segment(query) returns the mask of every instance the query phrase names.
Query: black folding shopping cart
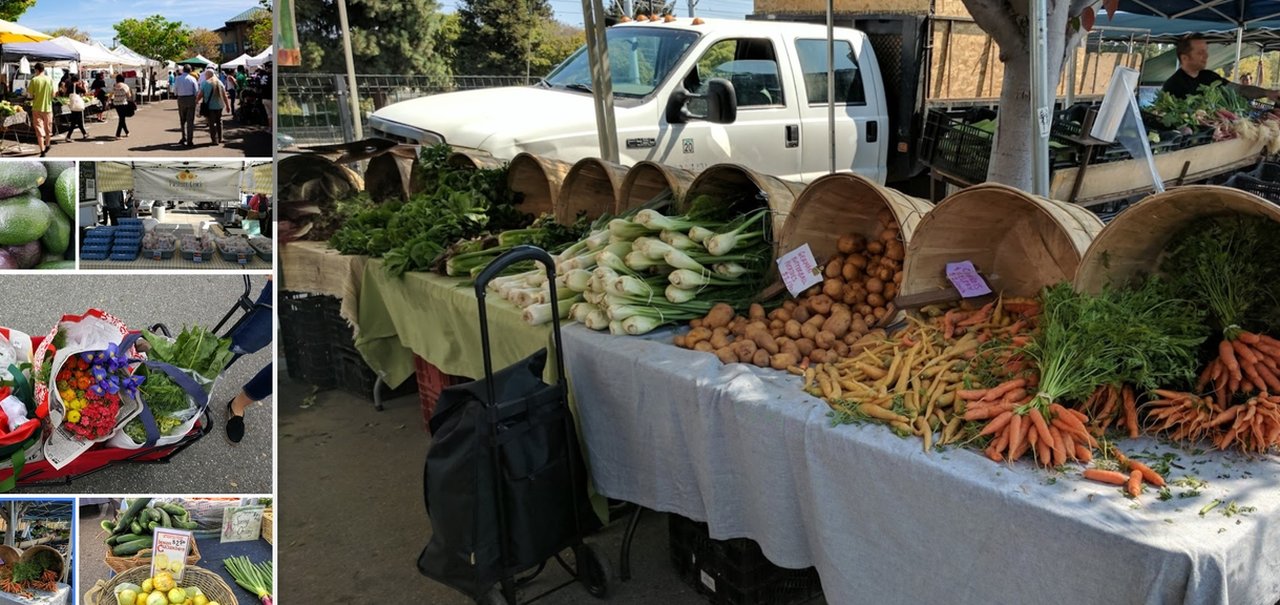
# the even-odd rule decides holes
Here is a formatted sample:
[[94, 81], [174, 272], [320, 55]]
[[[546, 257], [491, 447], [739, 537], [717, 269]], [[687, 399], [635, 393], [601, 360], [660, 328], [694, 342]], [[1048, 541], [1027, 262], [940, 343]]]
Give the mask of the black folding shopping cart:
[[[583, 537], [601, 526], [588, 504], [585, 469], [568, 400], [556, 299], [554, 262], [548, 253], [533, 246], [520, 246], [497, 258], [475, 281], [485, 373], [483, 379], [443, 389], [431, 421], [432, 439], [424, 470], [424, 494], [433, 534], [417, 561], [422, 574], [467, 594], [481, 604], [516, 604], [516, 588], [534, 578], [552, 557], [574, 578], [526, 601], [530, 602], [580, 580], [592, 596], [606, 597], [611, 567], [599, 549], [583, 542]], [[549, 354], [546, 348], [501, 371], [493, 372], [484, 290], [491, 279], [516, 262], [535, 260], [546, 268], [551, 299], [556, 384], [546, 384], [542, 379]], [[559, 554], [568, 548], [573, 550], [576, 565], [570, 567]]]

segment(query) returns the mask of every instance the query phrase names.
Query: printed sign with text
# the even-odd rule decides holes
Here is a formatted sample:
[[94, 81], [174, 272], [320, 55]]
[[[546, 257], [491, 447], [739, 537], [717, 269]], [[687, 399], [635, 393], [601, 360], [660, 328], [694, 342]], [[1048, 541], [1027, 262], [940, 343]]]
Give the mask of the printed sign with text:
[[792, 296], [797, 296], [807, 289], [823, 281], [823, 276], [808, 244], [806, 243], [786, 254], [777, 260], [780, 275], [785, 285]]
[[154, 539], [153, 544], [151, 566], [151, 576], [164, 571], [171, 573], [175, 581], [180, 585], [184, 574], [186, 560], [190, 553], [194, 541], [194, 537], [191, 531], [177, 529], [158, 527], [153, 532]]

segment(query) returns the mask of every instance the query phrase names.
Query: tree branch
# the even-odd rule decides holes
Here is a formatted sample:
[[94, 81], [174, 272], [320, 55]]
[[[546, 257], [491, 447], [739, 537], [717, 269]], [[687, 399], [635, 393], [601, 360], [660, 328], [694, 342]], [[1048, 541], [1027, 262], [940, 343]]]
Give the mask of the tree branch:
[[964, 5], [981, 29], [990, 35], [1001, 49], [1002, 55], [1026, 50], [1028, 33], [1026, 27], [1022, 27], [1012, 5], [1005, 0], [962, 0]]

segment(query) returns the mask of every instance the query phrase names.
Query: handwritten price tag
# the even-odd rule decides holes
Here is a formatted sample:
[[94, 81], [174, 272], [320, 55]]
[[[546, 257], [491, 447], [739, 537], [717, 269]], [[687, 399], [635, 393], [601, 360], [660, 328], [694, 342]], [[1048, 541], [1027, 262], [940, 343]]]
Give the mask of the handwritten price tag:
[[947, 263], [946, 268], [946, 275], [951, 282], [959, 292], [963, 298], [969, 298], [993, 293], [985, 281], [978, 273], [972, 262], [968, 261], [954, 263]]
[[781, 276], [785, 285], [792, 296], [797, 296], [807, 289], [823, 281], [823, 276], [808, 244], [804, 244], [779, 258], [777, 262]]

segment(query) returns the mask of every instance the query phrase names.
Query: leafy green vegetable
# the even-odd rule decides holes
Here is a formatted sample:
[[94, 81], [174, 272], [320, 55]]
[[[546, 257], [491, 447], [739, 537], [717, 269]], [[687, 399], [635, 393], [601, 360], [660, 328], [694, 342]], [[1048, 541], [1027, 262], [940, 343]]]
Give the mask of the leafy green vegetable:
[[20, 561], [13, 564], [12, 581], [16, 583], [39, 580], [45, 568], [38, 562], [34, 560]]
[[1280, 258], [1280, 226], [1268, 218], [1233, 215], [1195, 222], [1174, 236], [1161, 265], [1161, 270], [1168, 276], [1178, 296], [1186, 298], [1208, 313], [1216, 331], [1221, 331], [1228, 339], [1233, 339], [1240, 329], [1280, 328], [1280, 309], [1277, 304], [1280, 299], [1280, 265], [1275, 259]]
[[527, 226], [533, 218], [517, 209], [518, 199], [507, 186], [506, 169], [465, 169], [449, 166], [447, 159], [451, 150], [446, 144], [423, 149], [413, 177], [418, 192], [406, 203], [395, 202], [368, 207], [355, 213], [330, 239], [330, 245], [344, 254], [359, 254], [385, 258], [385, 269], [392, 275], [399, 276], [408, 271], [427, 270], [441, 261], [449, 244], [481, 235], [485, 231], [497, 232]]
[[164, 362], [185, 370], [189, 370], [209, 380], [216, 378], [228, 364], [234, 356], [230, 349], [231, 343], [230, 339], [219, 338], [207, 329], [199, 326], [193, 326], [184, 328], [174, 340], [146, 331], [143, 336], [151, 346], [148, 356], [151, 360]]
[[185, 409], [189, 406], [188, 394], [176, 383], [162, 372], [143, 367], [140, 371], [146, 375], [146, 379], [140, 388], [141, 399], [149, 406], [155, 415], [172, 414]]
[[1168, 297], [1168, 287], [1158, 280], [1150, 279], [1131, 289], [1108, 289], [1098, 296], [1079, 294], [1066, 283], [1046, 288], [1042, 295], [1043, 301], [1042, 333], [1027, 345], [1024, 352], [1036, 361], [1041, 373], [1040, 391], [1029, 405], [1045, 409], [1053, 402], [1081, 401], [1100, 386], [1108, 384], [1132, 384], [1149, 389], [1176, 382], [1194, 379], [1197, 348], [1204, 340], [1201, 314], [1188, 302]]
[[[127, 423], [124, 429], [125, 433], [136, 443], [144, 443], [146, 440], [146, 433], [144, 425], [140, 419], [136, 418]], [[159, 432], [162, 436], [168, 435], [175, 428], [182, 424], [182, 421], [173, 416], [156, 414], [156, 421]]]

